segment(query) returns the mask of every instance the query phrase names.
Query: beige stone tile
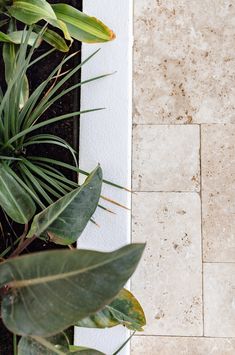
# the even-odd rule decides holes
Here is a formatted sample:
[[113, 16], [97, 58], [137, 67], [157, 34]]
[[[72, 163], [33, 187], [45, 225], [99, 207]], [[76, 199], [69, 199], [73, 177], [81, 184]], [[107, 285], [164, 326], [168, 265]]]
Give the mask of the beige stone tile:
[[204, 315], [205, 335], [215, 337], [235, 337], [235, 263], [206, 263], [204, 266]]
[[188, 337], [178, 337], [180, 338], [172, 337], [155, 337], [135, 336], [132, 341], [131, 346], [131, 355], [235, 355], [235, 339], [227, 338], [222, 339], [214, 338]]
[[133, 128], [133, 189], [136, 191], [199, 191], [200, 187], [200, 176], [199, 155], [200, 141], [199, 126], [195, 125], [182, 126], [166, 125], [138, 125]]
[[219, 125], [202, 125], [202, 196], [203, 218], [203, 242], [204, 260], [209, 262], [224, 261], [235, 261], [235, 125]]
[[133, 242], [147, 242], [146, 250], [142, 262], [132, 280], [132, 290], [139, 299], [143, 306], [147, 317], [147, 324], [145, 334], [154, 335], [202, 335], [202, 304], [201, 245], [200, 222], [200, 199], [198, 193], [147, 193], [139, 192], [133, 196]]
[[165, 123], [217, 123], [221, 122], [230, 123], [235, 122], [235, 91], [234, 87], [235, 71], [235, 2], [230, 0], [135, 0], [135, 28], [134, 63], [134, 103], [135, 109], [134, 122], [148, 124]]

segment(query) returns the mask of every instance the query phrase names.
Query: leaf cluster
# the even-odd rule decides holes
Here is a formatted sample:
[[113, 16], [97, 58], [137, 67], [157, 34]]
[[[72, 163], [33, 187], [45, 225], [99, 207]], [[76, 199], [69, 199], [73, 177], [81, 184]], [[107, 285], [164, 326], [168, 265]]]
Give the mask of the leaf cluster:
[[[44, 119], [44, 114], [53, 104], [81, 86], [106, 76], [104, 75], [79, 82], [65, 89], [64, 84], [78, 72], [96, 53], [94, 53], [83, 62], [66, 72], [64, 67], [77, 53], [68, 54], [34, 90], [30, 93], [27, 76], [29, 69], [40, 66], [42, 60], [50, 55], [57, 49], [67, 51], [67, 42], [73, 38], [89, 42], [102, 42], [112, 39], [114, 35], [104, 24], [64, 4], [50, 5], [46, 0], [16, 1], [0, 1], [0, 8], [9, 24], [8, 33], [0, 32], [0, 38], [4, 43], [3, 52], [6, 88], [0, 88], [0, 207], [11, 221], [24, 226], [24, 233], [14, 241], [15, 250], [9, 255], [11, 248], [1, 252], [0, 275], [1, 307], [1, 317], [6, 327], [14, 334], [22, 336], [18, 346], [18, 355], [55, 354], [79, 354], [100, 355], [99, 351], [70, 345], [64, 331], [71, 325], [83, 327], [103, 328], [122, 325], [133, 331], [142, 331], [146, 322], [143, 310], [134, 296], [123, 287], [135, 270], [143, 252], [144, 244], [133, 244], [108, 253], [89, 250], [76, 250], [71, 246], [79, 238], [89, 221], [93, 221], [92, 217], [97, 207], [106, 209], [100, 202], [101, 198], [106, 199], [101, 193], [103, 182], [120, 187], [103, 179], [102, 168], [98, 165], [90, 174], [78, 167], [77, 152], [61, 137], [47, 133], [41, 133], [39, 129], [61, 122], [98, 109], [66, 113]], [[40, 146], [45, 147], [49, 145], [62, 148], [70, 153], [73, 160], [72, 165], [51, 157], [32, 155], [29, 148]], [[19, 256], [37, 237], [58, 244], [68, 246], [68, 249], [43, 252]], [[61, 167], [88, 176], [82, 186], [71, 180], [61, 171]], [[42, 54], [35, 56], [35, 51], [43, 40], [50, 38], [49, 42], [54, 48]], [[64, 38], [48, 28], [48, 24], [62, 30]], [[23, 30], [17, 31], [16, 22], [12, 18], [26, 24]], [[46, 22], [44, 26], [36, 24], [42, 20]]]
[[[60, 51], [67, 52], [73, 40], [76, 40], [89, 43], [100, 43], [109, 41], [115, 39], [115, 34], [103, 23], [99, 20], [86, 14], [71, 6], [63, 3], [51, 5], [47, 0], [29, 0], [25, 1], [17, 0], [10, 1], [2, 0], [0, 2], [0, 27], [10, 24], [7, 33], [0, 31], [0, 41], [10, 43], [17, 44], [21, 44], [21, 32], [17, 28], [17, 24], [15, 20], [26, 25], [32, 25], [37, 24], [30, 36], [30, 42], [34, 41], [35, 36], [42, 29], [43, 23], [49, 24], [50, 28], [47, 28], [42, 37], [42, 39]], [[55, 29], [59, 30], [59, 34], [56, 30]]]

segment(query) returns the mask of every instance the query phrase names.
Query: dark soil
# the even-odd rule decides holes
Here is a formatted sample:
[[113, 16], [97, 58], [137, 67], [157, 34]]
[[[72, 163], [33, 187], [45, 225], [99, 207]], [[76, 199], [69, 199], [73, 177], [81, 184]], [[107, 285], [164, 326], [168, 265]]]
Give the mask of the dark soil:
[[[79, 122], [78, 117], [74, 117], [74, 118], [48, 127], [43, 131], [45, 132], [57, 135], [64, 139], [78, 151], [79, 137]], [[34, 66], [28, 76], [31, 90], [35, 89], [48, 75], [61, 60], [64, 56], [64, 53], [54, 52], [50, 56], [45, 58], [38, 66]], [[43, 119], [50, 118], [75, 111], [79, 111], [80, 105], [80, 94], [79, 90], [70, 93], [61, 100], [54, 104], [52, 108], [45, 113]], [[0, 210], [0, 252], [4, 250], [13, 243], [16, 238], [15, 230], [19, 236], [22, 228], [7, 221], [2, 212]], [[70, 154], [63, 149], [49, 147], [43, 147], [43, 152], [37, 145], [37, 150], [33, 148], [30, 154], [42, 155], [53, 157], [68, 163], [72, 163]], [[0, 355], [13, 355], [13, 339], [12, 334], [7, 331], [7, 330], [0, 320]], [[26, 252], [32, 252], [49, 249], [56, 248], [58, 249], [58, 246], [46, 243], [40, 240], [36, 240], [29, 248]], [[70, 51], [79, 51], [78, 55], [71, 60], [64, 66], [63, 70], [67, 70], [75, 66], [81, 62], [80, 53], [81, 47], [80, 43], [75, 43]], [[82, 8], [82, 1], [70, 0], [54, 0], [49, 3], [56, 3], [63, 2], [72, 5], [81, 10]], [[64, 88], [69, 87], [80, 80], [80, 72], [76, 76], [72, 78], [65, 84]], [[2, 59], [0, 59], [0, 82], [3, 83], [3, 66]], [[41, 53], [49, 49], [50, 48], [44, 43], [37, 51]], [[62, 171], [70, 178], [76, 178], [74, 177], [66, 171]], [[70, 338], [72, 339], [73, 330], [70, 330]]]

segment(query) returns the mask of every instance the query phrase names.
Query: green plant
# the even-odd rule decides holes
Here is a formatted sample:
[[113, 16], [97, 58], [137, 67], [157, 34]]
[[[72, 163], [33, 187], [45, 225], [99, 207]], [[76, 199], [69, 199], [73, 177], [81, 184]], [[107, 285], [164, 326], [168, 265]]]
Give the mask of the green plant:
[[[0, 274], [1, 304], [1, 317], [7, 328], [13, 333], [22, 336], [18, 346], [18, 355], [37, 354], [101, 354], [95, 350], [76, 347], [70, 345], [64, 331], [71, 325], [102, 328], [115, 326], [121, 324], [132, 330], [140, 331], [145, 324], [145, 317], [142, 309], [135, 297], [123, 287], [136, 268], [145, 246], [141, 244], [130, 245], [110, 253], [85, 250], [76, 250], [71, 246], [79, 237], [92, 216], [97, 206], [104, 207], [99, 204], [103, 180], [102, 171], [99, 165], [90, 175], [78, 168], [76, 151], [67, 143], [59, 137], [37, 131], [42, 127], [79, 115], [83, 112], [66, 113], [61, 116], [43, 120], [42, 115], [57, 100], [80, 86], [98, 78], [92, 78], [82, 83], [77, 83], [65, 90], [62, 85], [82, 67], [94, 54], [85, 61], [68, 72], [63, 71], [64, 64], [77, 54], [68, 55], [36, 89], [22, 101], [22, 89], [27, 72], [32, 67], [39, 64], [41, 59], [50, 54], [54, 48], [34, 59], [33, 54], [46, 29], [42, 29], [31, 42], [33, 27], [26, 27], [22, 33], [22, 40], [16, 54], [12, 57], [12, 71], [6, 70], [8, 77], [6, 90], [0, 89], [0, 206], [12, 220], [24, 226], [24, 231], [15, 241], [13, 250], [8, 248], [1, 253]], [[69, 151], [73, 158], [74, 165], [61, 162], [50, 157], [42, 157], [29, 154], [30, 146], [43, 145], [47, 144], [59, 146]], [[57, 244], [68, 245], [70, 249], [50, 251], [19, 256], [37, 237]], [[85, 182], [80, 186], [75, 182], [68, 179], [60, 170], [60, 166], [76, 172], [80, 172], [88, 176]]]
[[[115, 34], [103, 23], [99, 20], [84, 13], [69, 5], [63, 3], [51, 5], [47, 0], [29, 0], [25, 1], [17, 0], [0, 0], [0, 10], [2, 14], [2, 18], [0, 23], [0, 27], [5, 25], [10, 22], [10, 19], [15, 19], [26, 25], [32, 25], [38, 23], [39, 21], [43, 21], [52, 26], [57, 28], [62, 31], [64, 38], [70, 42], [74, 39], [80, 41], [89, 43], [106, 42], [115, 38]], [[42, 39], [61, 51], [68, 51], [69, 48], [63, 38], [58, 33], [51, 29], [47, 29], [44, 34]], [[9, 30], [7, 34], [2, 32], [0, 34], [0, 39], [4, 42], [8, 42], [17, 44], [21, 44], [21, 35], [20, 31], [17, 31], [17, 25], [13, 24], [15, 28]], [[36, 32], [40, 31], [42, 25], [38, 25], [34, 28]], [[31, 39], [35, 36], [35, 32], [31, 34]]]
[[[9, 74], [14, 70], [13, 65], [18, 51], [18, 47], [25, 39], [27, 32], [20, 30], [23, 24], [32, 26], [27, 38], [28, 44], [38, 46], [43, 40], [56, 49], [62, 52], [68, 52], [74, 39], [80, 41], [90, 43], [96, 43], [105, 42], [115, 39], [115, 34], [106, 25], [96, 18], [89, 16], [69, 5], [63, 3], [51, 5], [47, 0], [29, 0], [25, 1], [13, 0], [0, 0], [0, 27], [8, 27], [6, 32], [0, 31], [0, 42], [4, 42], [3, 51], [3, 57], [5, 64], [5, 79], [9, 83]], [[23, 84], [21, 90], [21, 95], [19, 104], [22, 108], [29, 95], [29, 86], [26, 74], [23, 79]], [[42, 34], [38, 38], [38, 33]], [[38, 41], [35, 43], [36, 37]], [[55, 32], [54, 28], [58, 29]]]
[[22, 336], [19, 345], [18, 354], [24, 355], [41, 353], [50, 354], [62, 354], [77, 353], [88, 351], [87, 354], [99, 354], [95, 351], [82, 349], [74, 347], [72, 351], [64, 334], [57, 335], [71, 325], [100, 328], [111, 327], [121, 324], [132, 330], [141, 330], [145, 323], [145, 318], [141, 306], [131, 293], [122, 288], [135, 269], [143, 251], [144, 246], [140, 244], [130, 245], [110, 253], [104, 253], [86, 250], [61, 250], [30, 254], [26, 256], [11, 258], [18, 255], [37, 237], [42, 237], [45, 232], [52, 233], [54, 237], [53, 242], [57, 243], [62, 241], [68, 243], [78, 238], [98, 203], [101, 188], [102, 178], [101, 168], [97, 167], [82, 186], [61, 198], [34, 217], [28, 234], [21, 236], [19, 245], [8, 260], [0, 263], [0, 285], [2, 296], [1, 312], [3, 321], [7, 328], [15, 334]]
[[[27, 70], [32, 66], [38, 64], [42, 58], [51, 53], [50, 51], [40, 56], [35, 60], [31, 60], [37, 39], [28, 54], [27, 49], [27, 44], [32, 28], [27, 33], [25, 41], [20, 46], [13, 65], [14, 70], [8, 73], [9, 78], [7, 91], [3, 94], [1, 88], [0, 103], [0, 184], [2, 198], [0, 201], [0, 205], [11, 218], [18, 223], [25, 224], [31, 219], [35, 212], [36, 204], [43, 209], [54, 201], [75, 188], [78, 188], [78, 184], [65, 177], [56, 167], [58, 162], [48, 157], [45, 159], [39, 156], [31, 156], [28, 152], [31, 145], [56, 145], [70, 151], [74, 161], [74, 166], [68, 165], [67, 168], [74, 169], [78, 172], [85, 173], [78, 168], [77, 157], [76, 153], [69, 144], [59, 137], [54, 135], [38, 133], [38, 129], [75, 116], [81, 115], [86, 112], [77, 112], [67, 113], [61, 116], [39, 121], [42, 115], [58, 100], [68, 93], [89, 82], [99, 78], [93, 78], [81, 83], [80, 82], [66, 89], [62, 90], [63, 84], [79, 70], [81, 66], [93, 57], [93, 55], [70, 71], [63, 76], [59, 76], [64, 64], [72, 58], [74, 54], [68, 56], [55, 68], [45, 81], [41, 83], [31, 95], [26, 100], [23, 107], [19, 105], [21, 98], [22, 88]], [[19, 201], [18, 196], [19, 191], [22, 191], [22, 197]], [[87, 112], [97, 110], [87, 110]]]

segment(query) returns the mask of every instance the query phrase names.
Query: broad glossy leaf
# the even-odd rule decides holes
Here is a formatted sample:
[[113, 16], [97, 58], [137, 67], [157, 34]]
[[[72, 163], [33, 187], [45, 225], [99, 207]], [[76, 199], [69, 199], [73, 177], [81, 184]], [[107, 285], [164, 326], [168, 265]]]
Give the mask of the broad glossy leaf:
[[[43, 34], [43, 40], [55, 48], [62, 52], [66, 52], [69, 51], [69, 48], [64, 39], [58, 34], [55, 31], [47, 29]], [[39, 26], [36, 26], [35, 29], [38, 33], [39, 32], [43, 29]]]
[[30, 230], [28, 236], [28, 238], [35, 236], [39, 237], [43, 232], [47, 231], [52, 242], [59, 244], [70, 244], [75, 242], [81, 234], [92, 216], [97, 206], [100, 197], [102, 182], [102, 169], [98, 166], [90, 175], [82, 186], [72, 191], [61, 198], [37, 215], [35, 216]]
[[17, 0], [13, 0], [13, 5], [8, 8], [8, 13], [9, 11], [10, 15], [14, 17], [18, 20], [28, 25], [31, 25], [43, 19], [57, 20], [56, 16], [50, 4], [45, 0], [29, 0], [25, 1]]
[[70, 352], [69, 354], [77, 355], [75, 354], [82, 355], [105, 355], [105, 354], [97, 350], [83, 347], [75, 346], [70, 346]]
[[61, 333], [49, 338], [40, 338], [22, 337], [19, 342], [18, 347], [18, 355], [34, 355], [38, 354], [49, 355], [56, 355], [60, 351], [66, 355], [69, 351], [69, 343], [67, 338], [65, 334]]
[[74, 355], [78, 354], [85, 355], [105, 355], [97, 350], [74, 346], [69, 346], [67, 339], [63, 334], [59, 334], [61, 335], [48, 338], [43, 338], [37, 337], [33, 338], [29, 337], [22, 337], [18, 345], [18, 355], [34, 355], [38, 354], [49, 355], [70, 355], [68, 354]]
[[28, 1], [14, 0], [12, 6], [8, 8], [9, 13], [18, 20], [28, 25], [34, 24], [41, 20], [44, 20], [54, 26], [59, 28], [63, 31], [65, 38], [71, 41], [71, 38], [69, 32], [65, 23], [59, 19], [58, 19], [51, 6], [46, 0], [30, 0]]
[[142, 326], [146, 325], [146, 321], [143, 309], [137, 300], [132, 293], [125, 289], [123, 289], [113, 301], [101, 311], [100, 311], [93, 315], [75, 324], [80, 327], [97, 328], [108, 328], [116, 326], [121, 324], [131, 330], [139, 331], [143, 330]]
[[71, 37], [80, 41], [89, 43], [106, 42], [114, 39], [115, 35], [112, 30], [111, 30], [103, 23], [99, 20], [93, 17], [91, 17], [71, 6], [66, 4], [57, 4], [51, 5], [58, 19], [63, 21], [66, 24]]
[[35, 204], [34, 203], [24, 189], [19, 184], [10, 173], [4, 164], [0, 164], [0, 205], [11, 219], [18, 223], [22, 224], [26, 224], [33, 216], [36, 210]]
[[0, 264], [0, 286], [8, 286], [8, 293], [3, 295], [1, 309], [2, 319], [6, 327], [15, 334], [45, 337], [57, 334], [76, 322], [96, 312], [111, 302], [119, 292], [135, 270], [143, 252], [144, 244], [132, 244], [124, 247], [116, 251], [107, 253], [85, 250], [60, 250], [37, 253], [10, 259]]

